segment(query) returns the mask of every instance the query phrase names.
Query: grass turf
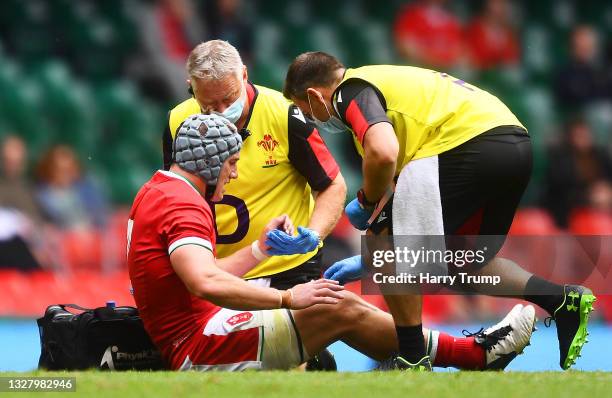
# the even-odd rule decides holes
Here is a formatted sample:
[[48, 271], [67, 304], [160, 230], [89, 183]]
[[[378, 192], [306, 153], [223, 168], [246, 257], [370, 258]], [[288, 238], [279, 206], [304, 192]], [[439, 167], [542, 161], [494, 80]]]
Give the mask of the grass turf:
[[[101, 372], [97, 371], [77, 372], [44, 372], [36, 371], [25, 373], [0, 373], [0, 376], [76, 377], [76, 392], [67, 396], [152, 397], [249, 397], [368, 397], [469, 397], [533, 397], [537, 398], [552, 397], [592, 397], [596, 398], [608, 396], [612, 382], [612, 372], [510, 372], [506, 373], [458, 372], [416, 373], [409, 372], [327, 373], [274, 372], [217, 373], [177, 372]], [[25, 397], [59, 396], [54, 392], [24, 392], [14, 396]]]

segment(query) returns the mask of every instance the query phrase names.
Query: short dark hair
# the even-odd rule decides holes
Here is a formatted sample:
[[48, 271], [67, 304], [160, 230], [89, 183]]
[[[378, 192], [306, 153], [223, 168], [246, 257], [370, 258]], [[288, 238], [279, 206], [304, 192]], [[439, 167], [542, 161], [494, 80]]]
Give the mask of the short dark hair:
[[290, 65], [285, 80], [283, 91], [284, 96], [289, 99], [296, 98], [306, 101], [306, 88], [311, 87], [320, 86], [327, 87], [334, 83], [336, 79], [336, 71], [345, 67], [338, 59], [333, 56], [323, 52], [318, 51], [316, 52], [306, 52], [296, 57]]

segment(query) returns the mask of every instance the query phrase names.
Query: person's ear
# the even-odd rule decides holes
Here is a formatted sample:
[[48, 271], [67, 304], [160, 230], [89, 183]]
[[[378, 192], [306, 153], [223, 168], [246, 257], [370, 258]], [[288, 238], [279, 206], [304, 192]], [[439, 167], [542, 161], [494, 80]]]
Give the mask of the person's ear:
[[189, 94], [193, 97], [195, 97], [193, 88], [191, 84], [191, 80], [189, 79], [187, 79], [186, 82], [188, 84], [188, 88], [187, 90]]
[[244, 64], [243, 66], [243, 81], [248, 81], [248, 73], [247, 68]]
[[306, 89], [306, 93], [307, 97], [317, 97], [318, 92], [314, 89], [310, 87]]

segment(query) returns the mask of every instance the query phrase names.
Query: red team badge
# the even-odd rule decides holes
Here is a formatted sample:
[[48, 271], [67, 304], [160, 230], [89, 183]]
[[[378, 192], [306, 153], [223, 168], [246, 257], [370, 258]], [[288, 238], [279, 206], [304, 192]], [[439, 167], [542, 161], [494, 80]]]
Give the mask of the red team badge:
[[233, 316], [225, 322], [231, 326], [235, 326], [239, 324], [245, 323], [252, 319], [253, 315], [251, 312], [244, 312]]
[[266, 164], [261, 167], [266, 168], [273, 167], [277, 165], [277, 161], [273, 158], [273, 154], [274, 150], [280, 143], [270, 134], [264, 134], [263, 140], [257, 141], [257, 146], [263, 149], [267, 156], [265, 163]]

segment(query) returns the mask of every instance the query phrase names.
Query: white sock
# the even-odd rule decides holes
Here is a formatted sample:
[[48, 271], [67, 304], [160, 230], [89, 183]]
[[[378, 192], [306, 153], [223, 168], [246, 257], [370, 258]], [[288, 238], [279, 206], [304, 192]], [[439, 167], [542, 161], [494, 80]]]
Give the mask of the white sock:
[[438, 340], [440, 333], [439, 331], [435, 330], [430, 330], [429, 333], [429, 339], [427, 349], [427, 356], [428, 354], [430, 356], [430, 360], [433, 365], [434, 362], [436, 357], [438, 345]]

